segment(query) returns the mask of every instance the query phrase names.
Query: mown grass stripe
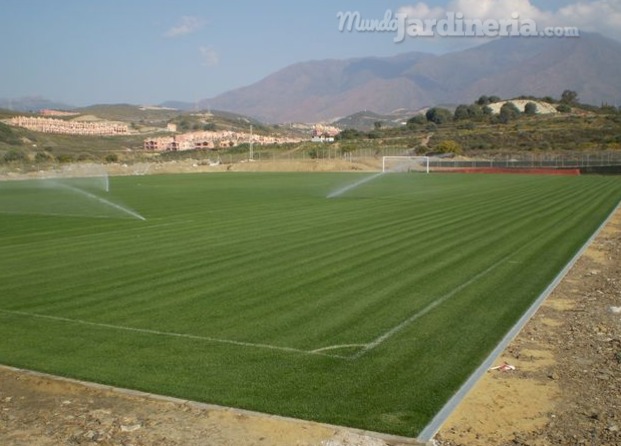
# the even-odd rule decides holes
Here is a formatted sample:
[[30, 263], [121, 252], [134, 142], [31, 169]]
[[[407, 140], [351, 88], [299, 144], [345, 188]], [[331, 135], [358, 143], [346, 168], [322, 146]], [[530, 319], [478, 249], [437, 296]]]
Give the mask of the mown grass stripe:
[[[4, 362], [195, 399], [415, 436], [475, 366], [532, 300], [621, 197], [619, 179], [591, 177], [568, 178], [500, 176], [385, 175], [335, 200], [324, 199], [329, 191], [361, 175], [250, 174], [120, 177], [112, 182], [113, 196], [147, 217], [145, 222], [80, 218], [0, 216], [0, 309], [99, 324], [103, 326], [55, 322], [5, 314], [0, 330], [0, 356]], [[424, 312], [355, 361], [344, 361], [419, 312]], [[320, 352], [340, 358], [260, 348], [242, 348], [242, 343], [281, 346], [301, 352]], [[241, 343], [195, 342], [188, 337], [149, 336], [148, 330]], [[145, 333], [106, 329], [104, 325], [132, 327]], [[452, 296], [441, 305], [432, 303], [446, 295]], [[457, 365], [447, 370], [446, 361]]]

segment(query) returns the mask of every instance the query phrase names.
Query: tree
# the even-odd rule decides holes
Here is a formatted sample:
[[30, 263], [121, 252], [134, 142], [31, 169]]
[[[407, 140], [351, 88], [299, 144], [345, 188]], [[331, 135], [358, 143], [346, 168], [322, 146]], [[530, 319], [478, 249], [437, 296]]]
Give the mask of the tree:
[[406, 124], [408, 128], [415, 128], [422, 125], [426, 124], [428, 122], [425, 116], [421, 114], [418, 114], [409, 119], [408, 118], [407, 124]]
[[364, 133], [358, 130], [351, 128], [347, 128], [340, 132], [335, 138], [337, 140], [348, 140], [362, 138], [364, 135]]
[[578, 97], [577, 92], [576, 92], [572, 90], [565, 89], [567, 90], [564, 90], [561, 96], [561, 101], [559, 101], [563, 104], [572, 105], [576, 103], [577, 103], [577, 99]]
[[353, 143], [348, 143], [340, 145], [339, 149], [341, 154], [346, 154], [354, 152], [357, 148], [357, 145]]
[[192, 124], [187, 118], [183, 118], [180, 122], [179, 121], [178, 128], [183, 131], [186, 131], [190, 129]]
[[458, 105], [454, 113], [454, 120], [458, 121], [460, 120], [464, 120], [470, 118], [469, 112], [468, 109], [468, 105], [463, 104], [459, 104], [461, 105]]
[[484, 95], [483, 95], [479, 97], [479, 99], [475, 103], [481, 106], [486, 106], [490, 104], [490, 102], [488, 96]]
[[529, 102], [525, 104], [524, 112], [525, 114], [531, 116], [536, 114], [537, 112], [537, 104], [533, 102]]
[[602, 113], [609, 114], [617, 114], [619, 111], [619, 109], [613, 105], [606, 104], [602, 104], [600, 107], [599, 111]]
[[381, 129], [382, 127], [382, 122], [380, 121], [375, 121], [374, 124], [374, 129], [377, 130]]
[[444, 108], [438, 107], [434, 107], [427, 110], [425, 115], [427, 120], [436, 124], [442, 124], [448, 122], [452, 119], [453, 115], [449, 110]]
[[499, 121], [504, 124], [519, 117], [520, 113], [519, 109], [518, 109], [513, 102], [505, 102], [500, 109], [499, 116]]
[[480, 105], [476, 104], [467, 105], [461, 104], [456, 109], [454, 113], [454, 118], [457, 122], [459, 120], [470, 119], [474, 119], [480, 117], [484, 114], [483, 109]]

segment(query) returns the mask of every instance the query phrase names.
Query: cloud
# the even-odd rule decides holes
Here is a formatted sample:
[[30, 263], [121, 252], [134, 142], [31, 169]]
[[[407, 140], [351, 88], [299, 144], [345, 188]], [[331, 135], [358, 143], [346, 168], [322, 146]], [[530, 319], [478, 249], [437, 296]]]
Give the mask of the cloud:
[[465, 18], [476, 18], [481, 20], [510, 18], [512, 13], [518, 13], [522, 17], [526, 17], [536, 19], [545, 14], [527, 0], [452, 0], [444, 7], [438, 7], [430, 8], [423, 1], [411, 6], [405, 6], [399, 9], [399, 12], [406, 13], [409, 17], [413, 17], [421, 19], [435, 18], [436, 19], [445, 17], [448, 12], [458, 12], [463, 13]]
[[215, 66], [219, 64], [219, 55], [213, 47], [209, 46], [199, 46], [199, 51], [201, 59], [201, 65], [206, 66]]
[[447, 9], [440, 7], [436, 7], [430, 8], [427, 4], [423, 2], [418, 3], [410, 6], [406, 6], [399, 8], [398, 12], [401, 13], [407, 14], [407, 16], [413, 18], [424, 19], [433, 18], [438, 19], [445, 15]]
[[580, 0], [554, 11], [544, 10], [532, 4], [530, 0], [452, 0], [442, 7], [430, 7], [424, 2], [403, 6], [397, 12], [406, 13], [408, 17], [420, 19], [436, 19], [445, 17], [448, 12], [461, 13], [467, 18], [474, 18], [482, 20], [491, 19], [510, 19], [516, 12], [522, 20], [527, 19], [535, 21], [538, 27], [554, 26], [559, 27], [576, 27], [581, 31], [588, 31], [597, 32], [621, 40], [621, 0], [596, 0], [592, 1]]
[[574, 26], [587, 31], [599, 32], [616, 38], [621, 40], [621, 1], [617, 0], [599, 0], [590, 2], [578, 2], [562, 8], [558, 11], [558, 18], [561, 24], [569, 22]]
[[177, 37], [195, 32], [200, 29], [205, 25], [205, 21], [199, 17], [189, 16], [183, 16], [177, 25], [172, 27], [167, 31], [163, 34], [167, 37]]

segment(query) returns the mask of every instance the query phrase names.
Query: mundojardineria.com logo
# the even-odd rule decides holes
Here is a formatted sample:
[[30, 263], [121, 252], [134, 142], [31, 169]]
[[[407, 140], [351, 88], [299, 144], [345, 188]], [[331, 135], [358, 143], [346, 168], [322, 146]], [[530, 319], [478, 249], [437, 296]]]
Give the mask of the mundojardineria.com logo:
[[382, 18], [363, 18], [359, 11], [341, 11], [337, 13], [338, 26], [339, 32], [371, 32], [394, 33], [394, 42], [403, 42], [406, 38], [425, 37], [539, 37], [579, 37], [580, 33], [577, 27], [539, 27], [536, 21], [532, 19], [520, 17], [519, 13], [513, 13], [510, 17], [503, 19], [494, 19], [466, 18], [462, 12], [446, 12], [442, 18], [416, 18], [400, 12], [395, 13], [391, 10], [387, 10]]

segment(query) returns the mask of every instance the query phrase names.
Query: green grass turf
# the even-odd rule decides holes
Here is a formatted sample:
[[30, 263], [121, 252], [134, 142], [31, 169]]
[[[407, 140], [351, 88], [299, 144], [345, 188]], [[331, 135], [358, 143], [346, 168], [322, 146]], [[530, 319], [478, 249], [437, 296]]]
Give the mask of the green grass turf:
[[[221, 174], [124, 177], [110, 178], [110, 192], [89, 188], [86, 180], [69, 187], [37, 182], [0, 183], [0, 363], [109, 384], [207, 402], [415, 437], [611, 212], [621, 199], [620, 178], [588, 176], [576, 177], [387, 174], [331, 200], [326, 195], [361, 178], [364, 174], [225, 173]], [[147, 220], [135, 219], [130, 212], [137, 212]]]

